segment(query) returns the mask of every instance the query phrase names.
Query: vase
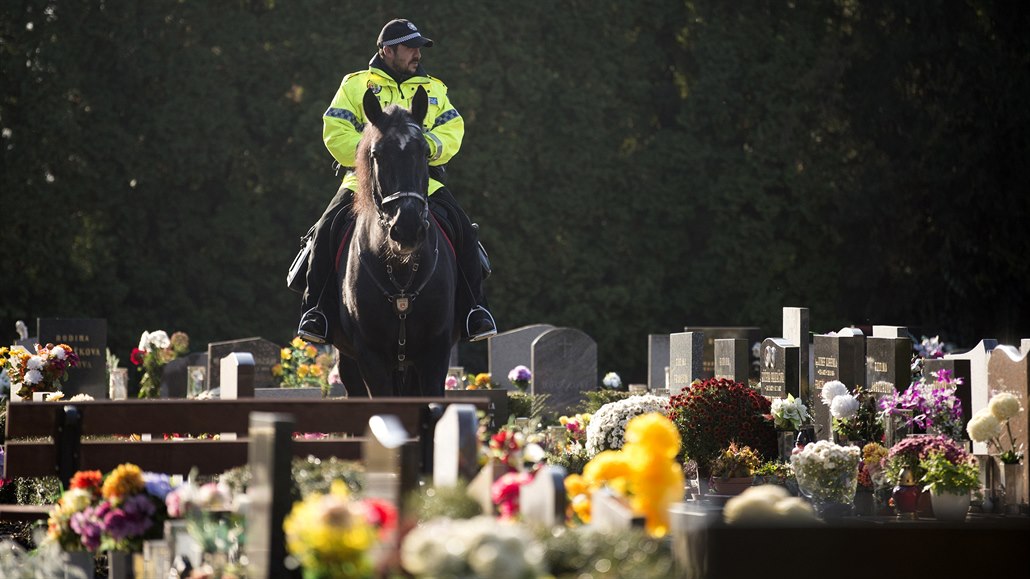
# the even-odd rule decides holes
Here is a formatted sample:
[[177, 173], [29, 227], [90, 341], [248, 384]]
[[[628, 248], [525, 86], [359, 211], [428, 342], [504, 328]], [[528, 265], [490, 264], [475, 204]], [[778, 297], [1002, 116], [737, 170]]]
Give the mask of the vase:
[[777, 430], [777, 438], [779, 459], [785, 462], [789, 462], [792, 451], [796, 448], [797, 431], [791, 430]]
[[810, 500], [818, 515], [824, 519], [838, 518], [852, 514], [857, 486], [858, 472], [856, 468], [846, 468], [834, 473], [824, 473], [813, 480], [805, 478], [798, 470], [797, 475], [798, 488], [801, 494]]
[[932, 499], [933, 509], [936, 519], [943, 521], [964, 521], [968, 511], [970, 503], [970, 495], [968, 491], [961, 493], [956, 493], [948, 491], [943, 491], [939, 492], [932, 488], [930, 492]]
[[133, 564], [133, 553], [126, 551], [108, 551], [108, 558], [109, 571], [108, 575], [109, 579], [134, 579]]
[[93, 579], [95, 575], [95, 559], [92, 553], [84, 551], [62, 551], [62, 557], [64, 568], [64, 579]]
[[753, 477], [749, 476], [747, 477], [711, 477], [709, 485], [711, 490], [714, 494], [734, 496], [739, 494], [753, 485]]
[[874, 492], [870, 489], [861, 488], [856, 491], [854, 503], [855, 509], [855, 514], [859, 516], [874, 516], [876, 513], [876, 506], [874, 498]]
[[996, 493], [999, 504], [997, 508], [998, 512], [1005, 514], [1020, 514], [1020, 505], [1027, 499], [1023, 496], [1023, 465], [1018, 463], [1012, 464], [1000, 463], [1000, 469], [1001, 478], [999, 482], [1000, 487], [1000, 491]]

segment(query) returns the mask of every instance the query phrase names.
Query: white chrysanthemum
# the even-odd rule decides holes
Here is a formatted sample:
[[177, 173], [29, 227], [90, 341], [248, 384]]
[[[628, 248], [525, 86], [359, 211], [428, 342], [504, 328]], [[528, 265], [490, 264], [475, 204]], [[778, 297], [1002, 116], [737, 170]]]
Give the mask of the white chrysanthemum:
[[149, 333], [148, 339], [149, 345], [154, 348], [161, 349], [168, 348], [170, 345], [170, 339], [166, 332], [162, 330]]
[[1014, 417], [1022, 410], [1019, 399], [1009, 392], [1000, 392], [993, 396], [989, 403], [989, 409], [991, 414], [1000, 421], [1004, 421]]
[[143, 331], [141, 335], [137, 349], [145, 351], [148, 349], [149, 341], [149, 332]]
[[858, 412], [860, 405], [856, 397], [850, 394], [844, 394], [833, 397], [830, 407], [832, 416], [839, 419], [848, 419], [854, 417]]
[[967, 432], [972, 440], [979, 442], [985, 442], [1000, 436], [1002, 427], [1001, 422], [987, 409], [983, 409], [971, 418], [967, 426]]
[[613, 372], [608, 372], [604, 377], [602, 381], [605, 387], [611, 389], [618, 389], [621, 385], [621, 379], [617, 373]]
[[69, 402], [86, 401], [92, 401], [96, 399], [90, 395], [85, 393], [77, 394], [69, 399]]
[[622, 448], [624, 442], [625, 426], [630, 419], [636, 416], [652, 412], [667, 413], [669, 404], [669, 398], [651, 395], [638, 395], [604, 405], [594, 414], [587, 426], [586, 433], [587, 439], [586, 448], [591, 457], [604, 450], [616, 450]]
[[33, 355], [27, 360], [26, 366], [28, 370], [40, 370], [44, 367], [45, 363], [45, 359], [41, 356], [37, 355]]
[[64, 397], [64, 393], [61, 391], [57, 391], [46, 394], [45, 401], [61, 401]]
[[848, 394], [849, 392], [846, 386], [840, 381], [835, 380], [827, 382], [823, 385], [821, 396], [824, 403], [828, 406], [832, 405], [832, 400], [839, 395]]
[[24, 380], [26, 384], [33, 385], [40, 383], [42, 381], [43, 377], [42, 373], [38, 370], [31, 370], [25, 373]]
[[62, 347], [56, 345], [51, 351], [51, 353], [55, 359], [60, 360], [64, 360], [67, 354], [66, 350]]
[[818, 520], [809, 502], [797, 497], [791, 497], [783, 487], [776, 485], [761, 485], [748, 488], [744, 492], [728, 501], [724, 508], [723, 514], [725, 522], [732, 524], [753, 524], [774, 523], [778, 525], [785, 523], [809, 523]]

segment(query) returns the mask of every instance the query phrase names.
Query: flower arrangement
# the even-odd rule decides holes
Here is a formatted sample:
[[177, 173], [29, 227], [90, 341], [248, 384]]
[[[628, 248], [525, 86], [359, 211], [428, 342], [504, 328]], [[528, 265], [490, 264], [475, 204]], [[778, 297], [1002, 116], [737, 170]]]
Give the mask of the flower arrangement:
[[881, 398], [879, 405], [884, 415], [897, 415], [899, 410], [912, 410], [912, 416], [908, 421], [909, 426], [913, 425], [929, 433], [944, 434], [956, 440], [962, 440], [963, 423], [961, 402], [955, 394], [957, 387], [962, 383], [960, 378], [953, 377], [948, 369], [941, 369], [933, 374], [935, 380], [931, 381], [923, 377], [913, 383], [900, 395], [896, 391]]
[[810, 504], [802, 498], [793, 496], [782, 486], [768, 484], [750, 487], [727, 502], [723, 510], [723, 519], [728, 524], [745, 524], [749, 525], [774, 524], [778, 526], [796, 524], [808, 525], [818, 520]]
[[566, 476], [565, 484], [575, 514], [586, 524], [590, 519], [590, 496], [604, 486], [627, 501], [633, 512], [645, 517], [645, 527], [648, 533], [656, 537], [664, 536], [668, 529], [668, 508], [674, 502], [682, 500], [684, 493], [684, 479], [682, 469], [677, 459], [680, 449], [680, 437], [676, 425], [659, 411], [631, 417], [625, 428], [625, 443], [620, 450], [606, 450], [594, 456], [584, 468], [583, 474]]
[[282, 386], [288, 388], [317, 387], [328, 393], [329, 388], [328, 375], [333, 364], [332, 359], [328, 354], [320, 353], [317, 347], [304, 341], [299, 337], [294, 337], [288, 346], [280, 349], [280, 362], [274, 365], [271, 370], [274, 377], [279, 378]]
[[824, 403], [830, 408], [832, 420], [831, 429], [843, 441], [867, 442], [883, 440], [884, 432], [883, 419], [879, 414], [876, 395], [857, 385], [852, 394], [841, 381], [831, 381], [824, 384], [821, 397]]
[[811, 418], [807, 408], [803, 401], [799, 399], [795, 399], [792, 394], [788, 394], [786, 399], [777, 398], [771, 402], [771, 416], [773, 417], [775, 428], [783, 430], [800, 430], [802, 425], [808, 422]]
[[907, 469], [911, 470], [915, 479], [919, 480], [924, 476], [925, 472], [919, 464], [931, 454], [935, 452], [942, 453], [949, 462], [958, 463], [967, 453], [959, 444], [949, 437], [941, 435], [923, 435], [908, 436], [898, 443], [891, 447], [886, 457], [881, 463], [884, 467], [884, 474], [890, 485], [895, 485], [900, 482], [902, 470]]
[[[68, 523], [72, 532], [79, 537], [86, 550], [92, 552], [113, 550], [141, 552], [143, 540], [159, 537], [162, 531], [162, 522], [168, 514], [163, 504], [167, 495], [172, 489], [170, 478], [163, 474], [144, 472], [135, 464], [125, 463], [117, 467], [102, 480], [99, 501], [72, 514]], [[81, 480], [83, 485], [96, 485], [96, 473], [86, 473]], [[61, 513], [56, 512], [56, 520], [60, 523]], [[65, 536], [61, 542], [70, 540]]]
[[54, 345], [49, 343], [45, 346], [35, 345], [36, 354], [32, 354], [23, 346], [4, 347], [0, 348], [0, 371], [5, 372], [10, 380], [11, 388], [17, 395], [24, 399], [31, 399], [34, 392], [55, 392], [67, 377], [67, 370], [78, 365], [79, 357], [69, 345], [63, 344]]
[[490, 373], [479, 373], [474, 375], [471, 374], [466, 377], [466, 389], [471, 390], [490, 389], [494, 389], [494, 385], [492, 382], [492, 377]]
[[87, 547], [80, 535], [71, 528], [71, 521], [73, 516], [84, 511], [100, 501], [103, 481], [103, 474], [99, 471], [78, 471], [72, 478], [68, 487], [49, 514], [47, 530], [47, 540], [55, 542], [65, 551], [85, 551]]
[[288, 552], [300, 562], [307, 577], [329, 578], [334, 577], [367, 577], [372, 575], [373, 563], [370, 552], [378, 540], [380, 531], [387, 520], [382, 513], [383, 503], [372, 504], [366, 500], [356, 500], [351, 497], [346, 484], [335, 480], [328, 494], [313, 493], [295, 504], [283, 523]]
[[886, 488], [888, 485], [883, 463], [888, 454], [888, 449], [878, 442], [868, 442], [862, 449], [862, 459], [860, 466], [858, 482], [859, 486], [868, 489], [877, 489]]
[[510, 422], [499, 428], [497, 433], [489, 436], [486, 447], [486, 455], [508, 468], [514, 470], [526, 470], [535, 466], [543, 460], [545, 452], [540, 445], [544, 436], [530, 428], [521, 428]]
[[978, 491], [980, 487], [979, 467], [976, 460], [972, 455], [966, 454], [956, 462], [951, 462], [943, 452], [933, 451], [920, 461], [920, 468], [925, 472], [919, 482], [924, 483], [924, 491], [928, 491], [938, 494], [946, 493], [963, 494], [973, 491]]
[[579, 413], [572, 416], [559, 416], [559, 423], [564, 429], [564, 437], [558, 445], [550, 450], [547, 459], [547, 463], [565, 468], [567, 473], [581, 474], [584, 467], [590, 457], [586, 449], [586, 430], [592, 417], [590, 413]]
[[162, 373], [165, 366], [173, 360], [188, 353], [189, 349], [189, 336], [183, 332], [174, 332], [170, 338], [164, 330], [158, 330], [153, 332], [143, 331], [138, 346], [134, 348], [130, 356], [130, 360], [143, 375], [140, 382], [139, 398], [154, 398], [159, 396]]
[[754, 450], [747, 446], [740, 447], [733, 441], [729, 446], [720, 453], [712, 463], [712, 476], [722, 478], [733, 478], [750, 477], [753, 473], [762, 463], [762, 458]]
[[620, 389], [622, 385], [622, 381], [620, 377], [617, 373], [613, 372], [609, 372], [602, 378], [602, 384], [603, 388], [610, 390], [616, 390]]
[[822, 440], [805, 446], [803, 450], [791, 456], [791, 460], [801, 492], [810, 498], [818, 505], [827, 503], [848, 504], [853, 502], [856, 489], [861, 450], [855, 446], [841, 446], [829, 441]]
[[531, 371], [524, 365], [517, 365], [508, 373], [508, 379], [515, 385], [519, 392], [526, 392], [529, 387], [532, 375]]
[[[1018, 464], [1022, 460], [1024, 451], [1021, 445], [1017, 447], [1015, 439], [1012, 434], [1010, 420], [1023, 411], [1019, 399], [1014, 395], [1008, 392], [999, 392], [992, 397], [987, 407], [979, 411], [972, 417], [967, 426], [967, 432], [973, 441], [987, 443], [989, 447], [993, 446], [999, 454], [999, 459], [1005, 464]], [[1003, 445], [1001, 439], [1003, 426], [1008, 438], [1008, 445]]]
[[772, 403], [755, 389], [747, 385], [727, 379], [712, 378], [704, 381], [696, 381], [682, 393], [671, 397], [669, 415], [678, 428], [682, 438], [683, 458], [696, 461], [700, 477], [707, 478], [711, 473], [711, 464], [721, 450], [734, 441], [750, 447], [767, 459], [778, 455], [775, 427], [769, 417]]
[[626, 398], [622, 400], [604, 405], [593, 415], [586, 429], [586, 451], [592, 456], [606, 450], [615, 450], [621, 448], [624, 442], [625, 427], [630, 419], [636, 416], [652, 412], [667, 413], [669, 402], [667, 398], [650, 395], [639, 395]]
[[418, 577], [502, 577], [514, 579], [532, 579], [545, 576], [544, 550], [526, 527], [512, 523], [499, 523], [493, 517], [480, 516], [469, 519], [457, 520], [445, 518], [431, 520], [415, 528], [404, 537], [400, 552], [402, 565], [406, 571]]

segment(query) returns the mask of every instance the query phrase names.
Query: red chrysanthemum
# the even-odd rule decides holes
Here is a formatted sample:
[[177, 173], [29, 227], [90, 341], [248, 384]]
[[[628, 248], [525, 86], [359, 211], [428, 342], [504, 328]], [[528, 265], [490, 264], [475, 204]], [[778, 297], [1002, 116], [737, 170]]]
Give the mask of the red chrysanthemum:
[[74, 474], [70, 482], [69, 488], [90, 490], [95, 494], [99, 494], [103, 480], [103, 474], [98, 470], [90, 471], [79, 471]]
[[130, 355], [130, 359], [131, 363], [137, 366], [141, 365], [145, 356], [146, 352], [134, 347]]

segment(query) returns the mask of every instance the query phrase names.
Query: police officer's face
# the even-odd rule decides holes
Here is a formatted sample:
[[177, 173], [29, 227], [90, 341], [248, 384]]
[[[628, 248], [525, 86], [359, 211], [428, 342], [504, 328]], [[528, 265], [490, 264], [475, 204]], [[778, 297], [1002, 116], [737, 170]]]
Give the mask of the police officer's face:
[[421, 58], [421, 53], [420, 48], [412, 48], [401, 44], [389, 47], [385, 47], [384, 51], [387, 65], [397, 72], [406, 72], [410, 74], [415, 73], [419, 65]]

